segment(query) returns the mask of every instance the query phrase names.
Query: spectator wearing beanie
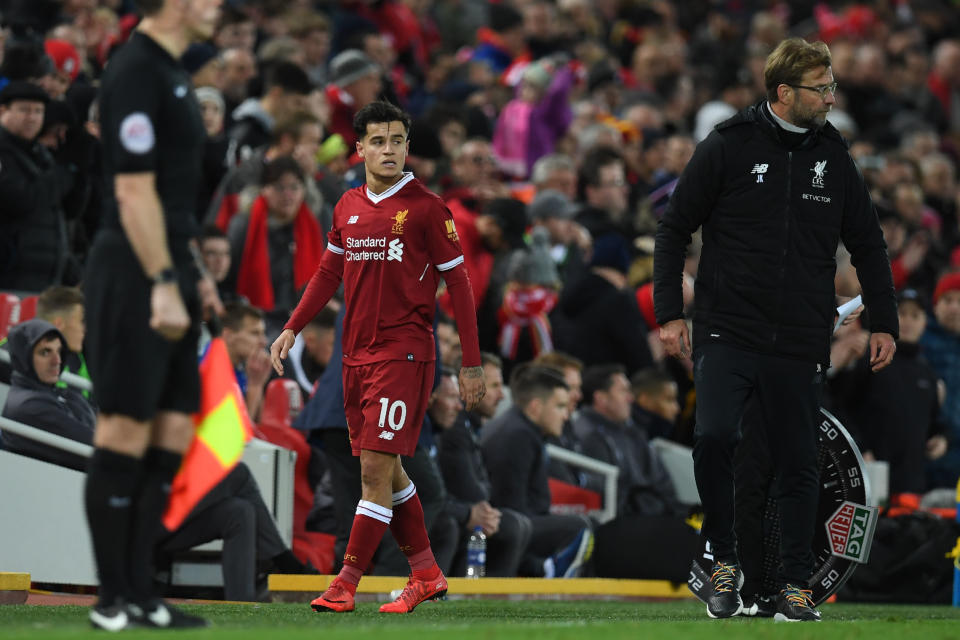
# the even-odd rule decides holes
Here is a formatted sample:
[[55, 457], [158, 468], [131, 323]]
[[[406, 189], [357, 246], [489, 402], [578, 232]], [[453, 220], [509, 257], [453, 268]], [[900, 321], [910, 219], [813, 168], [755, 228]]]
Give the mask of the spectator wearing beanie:
[[335, 56], [330, 64], [330, 77], [326, 92], [331, 111], [329, 129], [330, 134], [340, 134], [352, 150], [358, 138], [353, 129], [353, 117], [358, 110], [377, 99], [383, 87], [382, 70], [367, 54], [357, 49], [348, 49]]
[[607, 233], [596, 238], [588, 273], [581, 279], [568, 285], [561, 296], [560, 304], [554, 318], [556, 347], [578, 358], [586, 365], [617, 363], [623, 365], [629, 375], [653, 363], [643, 319], [634, 294], [627, 284], [627, 274], [630, 264], [628, 243], [624, 237], [615, 233]]
[[946, 434], [950, 445], [946, 454], [928, 465], [928, 487], [954, 487], [960, 474], [960, 271], [944, 274], [939, 280], [933, 293], [933, 316], [920, 343], [924, 356], [946, 385], [946, 396], [941, 409], [946, 426]]
[[80, 57], [72, 44], [64, 40], [50, 39], [44, 42], [44, 48], [48, 57], [52, 62], [53, 68], [44, 85], [52, 99], [62, 99], [70, 86], [76, 79], [80, 71]]

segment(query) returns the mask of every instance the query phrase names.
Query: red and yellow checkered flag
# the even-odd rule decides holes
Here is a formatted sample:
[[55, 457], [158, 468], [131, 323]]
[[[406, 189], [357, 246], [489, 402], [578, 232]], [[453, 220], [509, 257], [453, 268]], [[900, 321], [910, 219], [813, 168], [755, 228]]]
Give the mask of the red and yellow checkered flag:
[[196, 427], [194, 438], [173, 481], [168, 505], [163, 518], [164, 526], [170, 531], [175, 530], [203, 497], [232, 470], [241, 458], [245, 444], [252, 438], [253, 430], [223, 338], [216, 337], [212, 340], [208, 350], [200, 365], [201, 393], [200, 412], [192, 416]]

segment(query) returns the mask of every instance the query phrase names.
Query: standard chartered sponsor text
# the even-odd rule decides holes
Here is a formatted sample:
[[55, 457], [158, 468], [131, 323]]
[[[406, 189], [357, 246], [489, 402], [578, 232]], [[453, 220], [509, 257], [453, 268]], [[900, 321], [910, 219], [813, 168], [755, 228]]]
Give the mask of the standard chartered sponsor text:
[[[352, 238], [348, 237], [346, 240], [346, 246], [345, 257], [346, 261], [383, 261], [387, 258], [385, 250], [387, 245], [386, 237], [372, 237]], [[379, 251], [359, 250], [355, 249], [384, 249]]]
[[347, 237], [346, 248], [386, 248], [386, 237], [378, 237], [353, 238]]

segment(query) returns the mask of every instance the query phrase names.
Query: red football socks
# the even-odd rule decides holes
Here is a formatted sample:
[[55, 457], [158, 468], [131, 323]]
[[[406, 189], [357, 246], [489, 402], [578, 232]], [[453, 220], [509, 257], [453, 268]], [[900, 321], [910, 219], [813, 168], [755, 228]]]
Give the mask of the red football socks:
[[[408, 560], [412, 571], [415, 577], [433, 578], [434, 574], [433, 568], [437, 566], [430, 544], [429, 538], [424, 523], [424, 513], [416, 491], [415, 485], [411, 482], [406, 488], [393, 494], [393, 516], [390, 526], [390, 530]], [[425, 572], [429, 575], [420, 576], [418, 572]]]
[[343, 567], [339, 574], [340, 579], [352, 586], [354, 592], [364, 572], [367, 568], [392, 518], [392, 511], [375, 503], [361, 500], [358, 505], [343, 561]]

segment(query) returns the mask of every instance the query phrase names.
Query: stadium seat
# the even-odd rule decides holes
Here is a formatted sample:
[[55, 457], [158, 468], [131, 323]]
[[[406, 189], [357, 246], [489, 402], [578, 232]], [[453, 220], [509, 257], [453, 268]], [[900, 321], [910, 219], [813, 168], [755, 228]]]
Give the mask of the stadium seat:
[[21, 310], [21, 302], [19, 297], [13, 294], [7, 293], [0, 293], [0, 340], [5, 339], [11, 327], [19, 323]]
[[20, 316], [19, 321], [22, 322], [33, 318], [36, 316], [38, 296], [34, 295], [23, 298], [20, 302]]
[[333, 565], [335, 536], [306, 530], [306, 520], [314, 502], [314, 490], [308, 479], [309, 460], [312, 452], [303, 432], [291, 427], [293, 416], [300, 411], [303, 402], [298, 383], [287, 379], [276, 379], [267, 384], [261, 414], [261, 420], [256, 429], [258, 437], [278, 446], [293, 450], [297, 455], [294, 474], [294, 499], [293, 552], [302, 561], [308, 561], [322, 573], [330, 573]]
[[601, 495], [597, 492], [575, 486], [553, 478], [548, 479], [551, 498], [550, 512], [554, 514], [587, 514], [588, 512], [600, 510], [602, 506]]

